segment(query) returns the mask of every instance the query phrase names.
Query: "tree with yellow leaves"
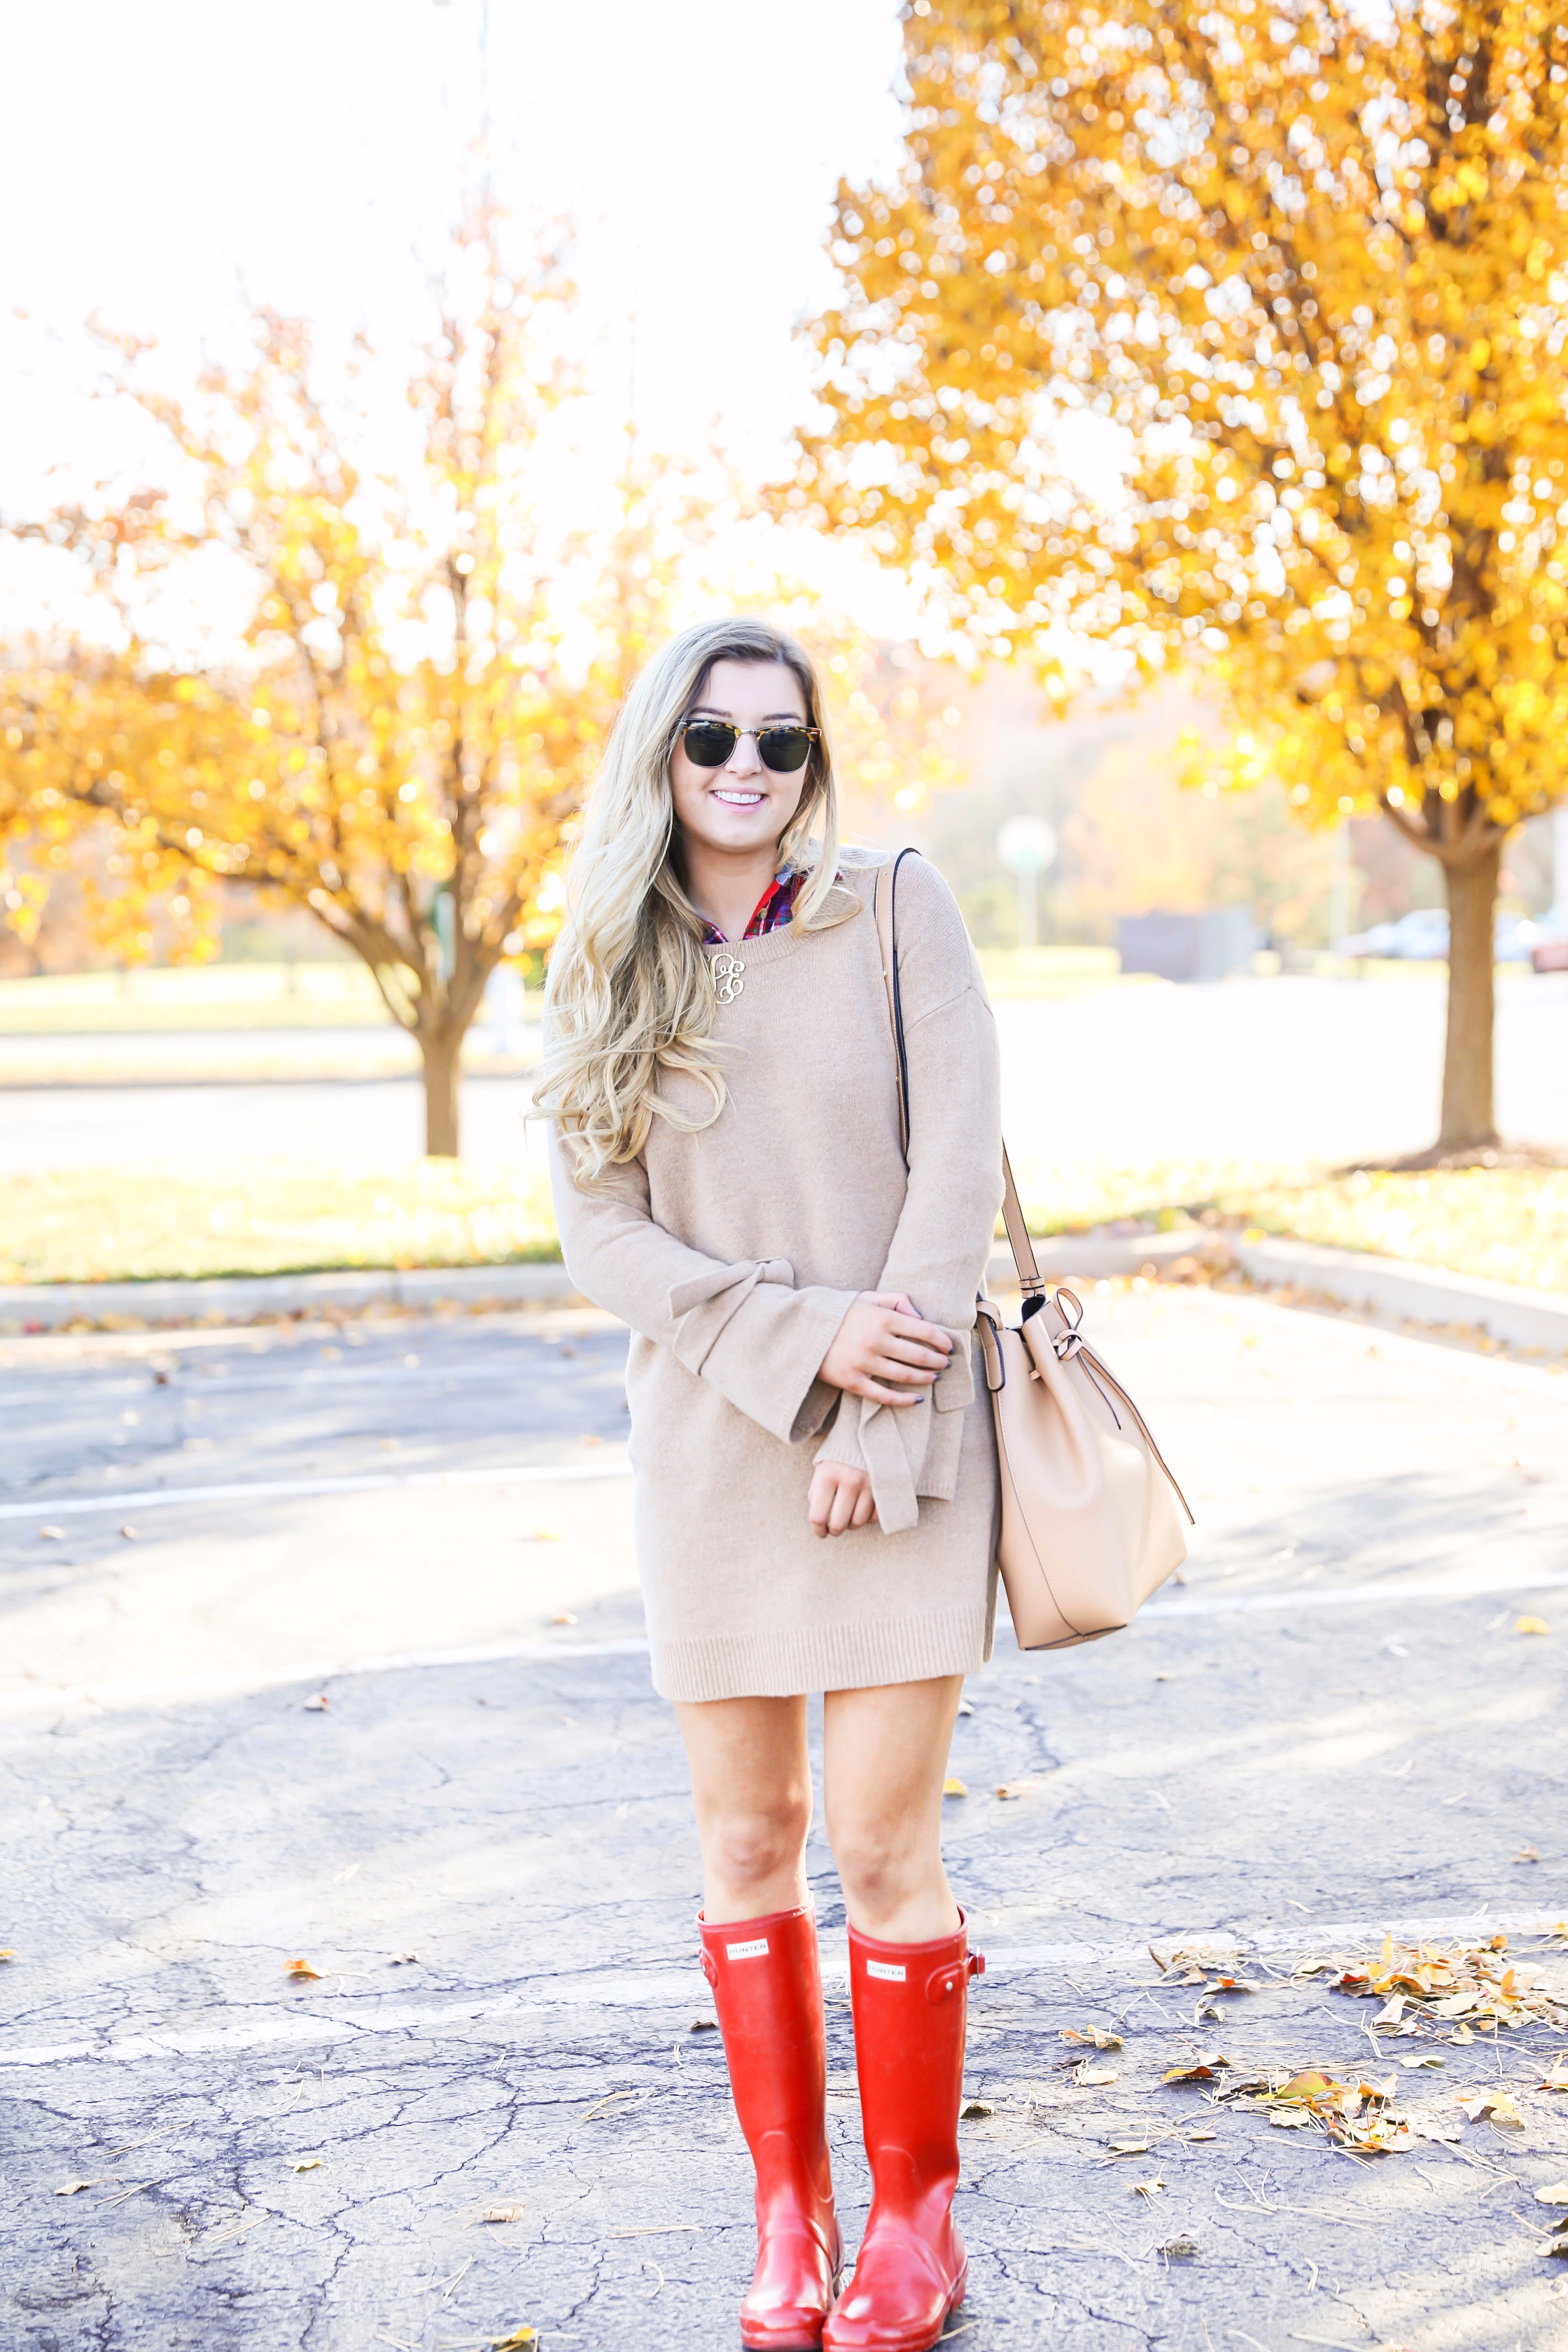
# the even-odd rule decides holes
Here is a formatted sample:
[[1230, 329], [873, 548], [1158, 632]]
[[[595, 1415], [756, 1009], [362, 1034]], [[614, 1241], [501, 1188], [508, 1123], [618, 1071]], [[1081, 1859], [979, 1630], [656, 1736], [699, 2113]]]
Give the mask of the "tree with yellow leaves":
[[1317, 824], [1378, 809], [1443, 867], [1451, 918], [1448, 1024], [1439, 1150], [1458, 1152], [1492, 1142], [1493, 920], [1502, 845], [1513, 826], [1568, 793], [1568, 26], [1539, 0], [1400, 0], [1373, 12], [1332, 0], [913, 0], [906, 9], [907, 168], [896, 185], [840, 191], [835, 252], [847, 286], [843, 306], [817, 325], [833, 430], [810, 443], [796, 495], [924, 580], [980, 646], [1056, 667], [1074, 630], [1117, 648], [1133, 675], [1191, 670], [1227, 709], [1235, 735], [1226, 783], [1280, 776], [1299, 814]]
[[[0, 826], [60, 836], [80, 822], [112, 820], [129, 907], [176, 861], [200, 882], [238, 878], [305, 907], [367, 964], [390, 1011], [422, 1055], [429, 1152], [457, 1152], [459, 1049], [496, 963], [553, 936], [563, 840], [607, 704], [605, 680], [563, 674], [552, 597], [557, 542], [539, 519], [540, 448], [548, 413], [570, 387], [558, 330], [568, 294], [550, 257], [510, 273], [492, 217], [483, 215], [458, 237], [437, 337], [406, 390], [419, 426], [416, 461], [399, 473], [370, 468], [363, 416], [342, 413], [316, 384], [310, 333], [299, 322], [262, 313], [252, 363], [208, 371], [190, 403], [148, 386], [143, 346], [122, 343], [119, 383], [164, 429], [178, 460], [172, 487], [57, 514], [38, 533], [84, 558], [120, 625], [115, 651], [37, 649], [0, 676]], [[185, 589], [198, 557], [209, 599], [237, 585], [246, 611], [241, 646], [181, 661], [153, 642], [159, 596]]]

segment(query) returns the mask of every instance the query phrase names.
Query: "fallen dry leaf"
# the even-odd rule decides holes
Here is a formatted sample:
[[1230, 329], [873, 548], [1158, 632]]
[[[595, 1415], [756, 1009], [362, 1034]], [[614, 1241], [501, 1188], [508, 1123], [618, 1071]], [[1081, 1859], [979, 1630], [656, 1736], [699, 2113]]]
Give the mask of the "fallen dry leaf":
[[1168, 2070], [1161, 2079], [1167, 2084], [1214, 2080], [1221, 2072], [1229, 2068], [1232, 2063], [1223, 2053], [1217, 2053], [1186, 2065]]
[[1440, 2055], [1434, 2053], [1423, 2053], [1408, 2055], [1401, 2055], [1398, 2060], [1399, 2064], [1405, 2070], [1426, 2068], [1442, 2068], [1447, 2062]]
[[955, 1776], [949, 1776], [944, 1781], [942, 1793], [943, 1797], [965, 1797], [969, 1792], [966, 1784], [960, 1779]]
[[1120, 2079], [1119, 2070], [1102, 2066], [1093, 2066], [1086, 2061], [1081, 2063], [1073, 2070], [1072, 2080], [1075, 2084], [1089, 2087], [1101, 2087], [1110, 2085]]
[[98, 2185], [93, 2180], [80, 2179], [59, 2185], [54, 2191], [55, 2195], [64, 2197], [75, 2195]]
[[525, 2205], [520, 2202], [510, 2206], [495, 2206], [483, 2210], [477, 2218], [479, 2222], [489, 2225], [506, 2225], [521, 2218], [526, 2210]]
[[994, 1793], [998, 1800], [1005, 1801], [1020, 1800], [1026, 1791], [1028, 1784], [1001, 1784], [996, 1787]]
[[705, 2033], [718, 2031], [717, 2019], [710, 2017], [699, 2017], [693, 2021], [689, 2032], [692, 2033]]
[[1568, 2179], [1534, 2190], [1535, 2200], [1550, 2206], [1568, 2206]]
[[1568, 2093], [1568, 2057], [1560, 2057], [1535, 2087], [1543, 2090]]
[[537, 2331], [532, 2326], [521, 2326], [503, 2337], [489, 2339], [491, 2352], [531, 2352], [539, 2341]]
[[1061, 2038], [1067, 2042], [1090, 2043], [1097, 2051], [1118, 2050], [1123, 2046], [1122, 2036], [1090, 2025], [1088, 2029], [1062, 2029]]
[[1511, 2097], [1505, 2093], [1491, 2091], [1473, 2097], [1460, 2096], [1457, 2102], [1470, 2121], [1477, 2122], [1487, 2116], [1497, 2126], [1523, 2129], [1523, 2119]]
[[121, 1526], [120, 1532], [121, 1538], [128, 1540], [137, 1540], [139, 1537], [139, 1530], [133, 1526], [128, 1524]]
[[1312, 2127], [1316, 2119], [1310, 2109], [1286, 2109], [1273, 2108], [1268, 2113], [1268, 2121], [1273, 2126], [1284, 2128]]
[[318, 1693], [301, 1703], [301, 1711], [329, 1711], [331, 1704], [330, 1697], [326, 1693]]
[[1189, 2131], [1185, 2137], [1190, 2144], [1211, 2142], [1216, 2140], [1220, 2135], [1212, 2129], [1201, 2128]]
[[1184, 2231], [1161, 2246], [1157, 2251], [1168, 2261], [1195, 2259], [1199, 2251], [1196, 2242]]
[[563, 1611], [556, 1613], [550, 1619], [552, 1624], [560, 1626], [573, 1626], [578, 1622], [578, 1618], [574, 1612]]
[[1151, 2142], [1145, 2137], [1111, 2139], [1107, 2145], [1111, 2153], [1118, 2156], [1130, 2156], [1142, 2155], [1150, 2152]]
[[1518, 1619], [1515, 1629], [1518, 1633], [1529, 1635], [1548, 1635], [1551, 1630], [1547, 1622], [1538, 1616], [1526, 1614]]
[[293, 1958], [285, 1962], [285, 1974], [293, 1979], [321, 1979], [321, 1974], [305, 1958]]
[[1150, 2200], [1164, 2191], [1165, 2186], [1162, 2177], [1156, 2176], [1151, 2179], [1131, 2184], [1134, 2193]]
[[418, 1954], [415, 1951], [409, 1950], [389, 1955], [389, 1965], [397, 1966], [418, 1964]]
[[324, 2159], [319, 2156], [289, 2160], [289, 2168], [297, 2173], [302, 2173], [322, 2167]]
[[0, 1949], [0, 1963], [14, 1961], [16, 1956], [15, 1949], [11, 1948]]
[[65, 1539], [65, 1531], [60, 1528], [51, 1525], [41, 1527], [38, 1532], [40, 1540], [62, 1541]]
[[1513, 1864], [1538, 1864], [1541, 1858], [1538, 1850], [1527, 1844], [1513, 1855], [1512, 1860]]
[[964, 2105], [961, 2111], [961, 2120], [974, 2120], [993, 2117], [996, 2112], [994, 2105], [975, 2098]]

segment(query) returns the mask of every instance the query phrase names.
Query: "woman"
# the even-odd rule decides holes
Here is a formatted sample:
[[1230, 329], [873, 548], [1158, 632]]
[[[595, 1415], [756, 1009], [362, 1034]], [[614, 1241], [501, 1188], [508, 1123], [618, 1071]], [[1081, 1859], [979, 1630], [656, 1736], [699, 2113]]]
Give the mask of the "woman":
[[[772, 626], [735, 620], [688, 629], [654, 658], [626, 700], [593, 789], [571, 875], [570, 919], [551, 963], [542, 1108], [552, 1121], [556, 1209], [565, 1261], [580, 1291], [627, 1322], [637, 1550], [658, 1689], [675, 1705], [689, 1758], [703, 1863], [702, 1962], [713, 1990], [737, 2110], [756, 2168], [757, 2268], [740, 2317], [744, 2346], [921, 2352], [963, 2298], [966, 2261], [952, 2216], [970, 1954], [939, 1851], [942, 1790], [963, 1678], [991, 1653], [996, 1473], [986, 1395], [974, 1375], [974, 1311], [1002, 1191], [994, 1025], [957, 906], [932, 868], [911, 857], [898, 875], [898, 950], [912, 1128], [907, 1169], [900, 1147], [893, 1041], [872, 903], [874, 865], [840, 856], [826, 717], [809, 656]], [[841, 2259], [826, 2143], [823, 2004], [805, 1856], [811, 1802], [805, 1706], [825, 1695], [825, 1816], [847, 1906], [855, 2047], [874, 2200], [852, 2282], [835, 2303]]]

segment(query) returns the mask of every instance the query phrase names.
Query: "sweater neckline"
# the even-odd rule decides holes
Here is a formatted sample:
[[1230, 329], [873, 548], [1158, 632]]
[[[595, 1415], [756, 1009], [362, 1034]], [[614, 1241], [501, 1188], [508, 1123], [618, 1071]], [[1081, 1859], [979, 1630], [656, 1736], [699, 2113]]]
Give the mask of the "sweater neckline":
[[[719, 958], [733, 958], [742, 972], [785, 957], [817, 935], [813, 929], [802, 931], [793, 920], [788, 924], [764, 934], [731, 942], [705, 943], [705, 951], [710, 961]], [[835, 885], [835, 889], [855, 899], [857, 914], [862, 910], [866, 902], [847, 882]]]

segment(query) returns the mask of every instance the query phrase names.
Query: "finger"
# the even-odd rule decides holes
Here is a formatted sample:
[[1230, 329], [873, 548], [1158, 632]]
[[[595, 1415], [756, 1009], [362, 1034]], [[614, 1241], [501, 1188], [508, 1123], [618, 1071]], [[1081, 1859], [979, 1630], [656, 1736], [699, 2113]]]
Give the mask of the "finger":
[[836, 1484], [819, 1472], [813, 1478], [808, 1496], [808, 1518], [814, 1532], [819, 1538], [825, 1537], [827, 1532], [827, 1522]]
[[930, 1366], [938, 1371], [945, 1370], [950, 1360], [949, 1355], [931, 1346], [896, 1337], [885, 1339], [874, 1352], [886, 1362]]
[[845, 1385], [848, 1391], [879, 1404], [907, 1406], [919, 1401], [919, 1395], [912, 1390], [900, 1391], [881, 1385], [866, 1374], [858, 1374]]
[[948, 1369], [945, 1361], [928, 1360], [924, 1363], [879, 1353], [867, 1355], [864, 1368], [868, 1376], [891, 1382], [929, 1384]]
[[829, 1532], [836, 1536], [844, 1533], [851, 1524], [856, 1498], [855, 1488], [851, 1486], [841, 1482], [836, 1485], [829, 1523]]
[[944, 1353], [951, 1353], [953, 1344], [952, 1337], [945, 1329], [912, 1313], [895, 1315], [891, 1324], [891, 1334], [900, 1339], [916, 1340], [928, 1346], [939, 1348]]
[[875, 1517], [875, 1502], [868, 1480], [860, 1489], [856, 1503], [851, 1523], [852, 1527], [858, 1528], [870, 1523]]

